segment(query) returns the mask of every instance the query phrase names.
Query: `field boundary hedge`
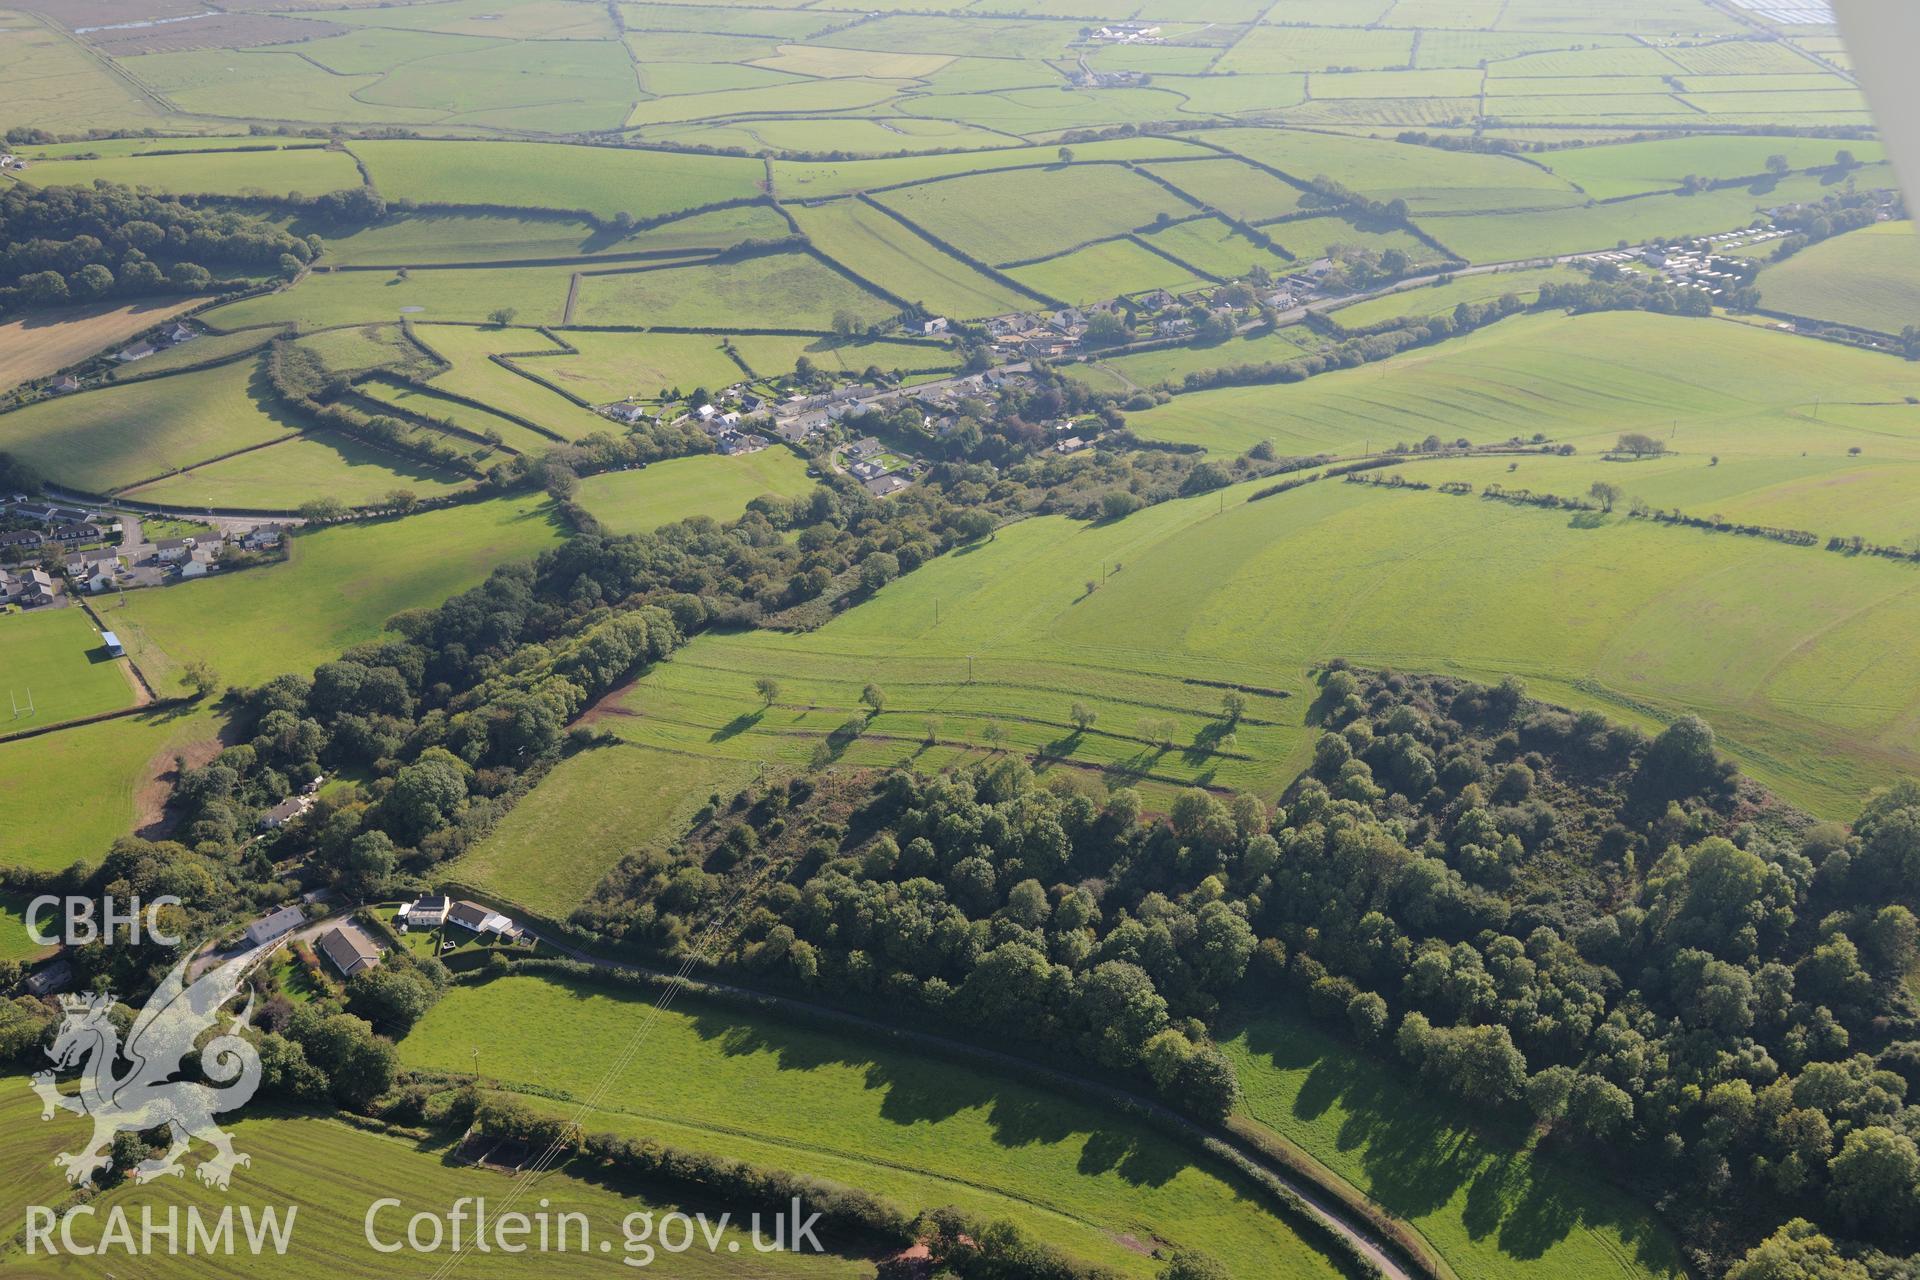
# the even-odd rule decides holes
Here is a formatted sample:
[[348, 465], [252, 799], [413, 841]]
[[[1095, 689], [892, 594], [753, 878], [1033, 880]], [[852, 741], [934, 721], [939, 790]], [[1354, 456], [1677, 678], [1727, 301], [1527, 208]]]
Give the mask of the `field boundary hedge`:
[[1016, 280], [999, 269], [976, 258], [932, 233], [908, 217], [874, 199], [868, 193], [860, 192], [854, 197], [890, 218], [940, 251], [973, 268], [1000, 284], [1051, 309], [1062, 309], [1067, 305], [1062, 301], [1042, 293]]

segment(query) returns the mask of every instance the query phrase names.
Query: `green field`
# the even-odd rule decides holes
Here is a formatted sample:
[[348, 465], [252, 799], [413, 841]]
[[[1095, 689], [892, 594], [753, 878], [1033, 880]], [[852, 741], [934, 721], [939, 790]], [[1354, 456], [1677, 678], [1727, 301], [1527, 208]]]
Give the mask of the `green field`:
[[805, 474], [805, 464], [784, 446], [774, 446], [749, 454], [727, 457], [708, 455], [662, 461], [641, 469], [603, 473], [583, 479], [577, 498], [612, 534], [643, 532], [699, 514], [723, 521], [743, 511], [749, 501], [764, 494], [790, 498], [809, 492], [814, 484]]
[[714, 157], [622, 149], [511, 142], [469, 143], [385, 141], [358, 141], [352, 146], [386, 196], [433, 203], [581, 210], [604, 219], [623, 212], [640, 219], [729, 200], [753, 198], [763, 173], [760, 163], [742, 158]]
[[805, 253], [782, 253], [694, 266], [656, 268], [583, 276], [570, 322], [593, 325], [661, 325], [698, 328], [799, 328], [827, 331], [835, 314], [845, 309], [869, 324], [893, 314], [897, 308]]
[[123, 661], [109, 658], [98, 634], [82, 608], [70, 606], [0, 616], [0, 684], [5, 685], [8, 699], [0, 721], [0, 736], [133, 705], [134, 685]]
[[1182, 293], [1211, 283], [1194, 271], [1154, 253], [1129, 239], [1110, 240], [1026, 266], [1012, 268], [1007, 274], [1041, 295], [1074, 304], [1089, 303], [1122, 294], [1162, 289]]
[[981, 260], [996, 265], [1060, 253], [1086, 242], [1148, 225], [1162, 212], [1174, 218], [1193, 212], [1193, 208], [1148, 179], [1113, 164], [1055, 165], [1047, 168], [980, 174], [886, 192], [878, 200], [938, 237]]
[[1911, 221], [1878, 224], [1825, 240], [1762, 272], [1757, 282], [1765, 308], [1895, 334], [1920, 322], [1920, 244]]
[[231, 330], [267, 324], [296, 323], [305, 329], [393, 322], [406, 314], [425, 321], [482, 322], [500, 306], [514, 307], [523, 323], [542, 324], [560, 322], [575, 268], [565, 265], [416, 271], [403, 276], [380, 270], [313, 274], [292, 288], [235, 302], [204, 313], [205, 323], [218, 329]]
[[1503, 156], [1448, 152], [1419, 146], [1295, 130], [1235, 129], [1194, 135], [1199, 139], [1247, 157], [1303, 181], [1325, 176], [1374, 200], [1405, 199], [1415, 214], [1466, 209], [1485, 210], [1570, 206], [1584, 200], [1567, 182], [1518, 159]]
[[[184, 1234], [186, 1206], [196, 1207], [211, 1230], [223, 1210], [240, 1203], [255, 1212], [272, 1205], [286, 1221], [287, 1206], [298, 1206], [286, 1254], [264, 1253], [278, 1275], [317, 1271], [348, 1280], [374, 1280], [394, 1274], [396, 1254], [376, 1252], [367, 1241], [365, 1218], [376, 1200], [395, 1197], [402, 1205], [382, 1209], [374, 1225], [381, 1243], [404, 1243], [409, 1216], [419, 1211], [445, 1216], [456, 1203], [482, 1196], [496, 1213], [516, 1194], [516, 1181], [507, 1175], [462, 1164], [444, 1142], [389, 1135], [319, 1116], [295, 1115], [258, 1103], [221, 1123], [252, 1162], [234, 1175], [231, 1193], [206, 1188], [192, 1175], [142, 1185], [128, 1182], [91, 1200], [98, 1216], [75, 1219], [75, 1242], [84, 1246], [97, 1239], [110, 1209], [124, 1209], [135, 1225], [147, 1205], [160, 1225], [177, 1205]], [[632, 1213], [664, 1214], [679, 1205], [627, 1184], [606, 1182], [594, 1170], [560, 1165], [519, 1198], [523, 1212], [549, 1214], [557, 1242], [561, 1213], [584, 1213], [591, 1229], [589, 1248], [580, 1249], [576, 1227], [569, 1249], [551, 1248], [539, 1255], [542, 1276], [606, 1276], [624, 1254], [623, 1221]], [[8, 1232], [17, 1238], [27, 1204], [60, 1205], [68, 1191], [52, 1156], [79, 1148], [89, 1130], [84, 1119], [63, 1114], [53, 1122], [38, 1121], [40, 1104], [22, 1079], [9, 1079], [0, 1120], [22, 1138], [5, 1180]], [[704, 1244], [678, 1255], [655, 1253], [654, 1270], [698, 1279], [751, 1275], [761, 1280], [854, 1280], [873, 1271], [868, 1259], [802, 1252], [753, 1254], [748, 1234], [728, 1225], [711, 1253]], [[163, 1243], [141, 1264], [144, 1275], [242, 1280], [262, 1274], [263, 1262], [238, 1245], [232, 1254], [167, 1252]], [[83, 1277], [102, 1275], [100, 1259], [70, 1255], [25, 1257], [23, 1244], [9, 1241], [8, 1267], [38, 1276]], [[499, 1279], [527, 1274], [527, 1256], [493, 1249], [460, 1253], [459, 1274]], [[399, 1254], [426, 1266], [445, 1265], [455, 1256], [448, 1240], [436, 1254]], [[244, 1240], [237, 1211], [233, 1235]], [[190, 1164], [206, 1151], [197, 1146]]]
[[1317, 349], [1327, 341], [1299, 325], [1207, 346], [1177, 346], [1105, 359], [1091, 365], [1069, 366], [1068, 374], [1100, 387], [1105, 379], [1115, 390], [1180, 384], [1188, 373], [1245, 364], [1254, 365], [1286, 360]]
[[405, 609], [430, 606], [480, 581], [497, 564], [533, 555], [558, 539], [543, 498], [518, 497], [468, 504], [387, 522], [330, 527], [294, 537], [287, 563], [170, 587], [126, 593], [125, 602], [102, 613], [149, 677], [158, 680], [191, 658], [208, 661], [228, 686], [251, 686], [286, 672], [306, 672], [354, 644], [376, 637], [390, 616]]
[[559, 763], [481, 842], [443, 870], [445, 877], [553, 919], [565, 920], [623, 856], [676, 839], [712, 791], [729, 797], [754, 776], [754, 768], [744, 762], [712, 760], [620, 744], [579, 754]]
[[1030, 300], [935, 247], [882, 212], [858, 201], [842, 201], [794, 209], [796, 221], [821, 251], [895, 295], [920, 303], [933, 313], [968, 318], [1005, 314], [1030, 304]]
[[1330, 316], [1343, 327], [1360, 328], [1405, 316], [1426, 317], [1452, 313], [1461, 303], [1478, 304], [1511, 293], [1530, 303], [1545, 283], [1582, 283], [1588, 278], [1572, 268], [1557, 268], [1506, 270], [1457, 277], [1451, 281], [1404, 290], [1329, 311]]
[[[415, 328], [416, 337], [453, 366], [434, 376], [429, 389], [465, 396], [527, 420], [566, 439], [577, 439], [596, 432], [612, 434], [619, 428], [609, 420], [563, 397], [533, 378], [491, 360], [496, 354], [528, 352], [542, 353], [563, 350], [536, 331], [525, 329], [503, 329], [448, 325], [425, 325]], [[542, 374], [548, 363], [544, 354], [527, 360], [524, 367], [533, 374]]]
[[[349, 506], [374, 506], [395, 490], [406, 490], [421, 498], [439, 497], [473, 485], [472, 477], [450, 469], [431, 466], [413, 456], [372, 446], [338, 434], [318, 432], [289, 439], [125, 490], [130, 499], [190, 508], [293, 511], [313, 498], [333, 498]], [[456, 438], [451, 442], [464, 451], [484, 452], [483, 447]]]
[[0, 742], [0, 865], [18, 865], [40, 870], [62, 870], [78, 861], [97, 862], [114, 841], [157, 814], [152, 807], [157, 795], [143, 795], [157, 775], [170, 771], [172, 754], [193, 743], [210, 741], [218, 728], [212, 712], [150, 711], [13, 742]]
[[1816, 169], [1831, 165], [1837, 149], [1851, 150], [1861, 162], [1876, 162], [1885, 158], [1879, 144], [1869, 141], [1750, 137], [1699, 137], [1580, 148], [1552, 153], [1542, 158], [1542, 162], [1598, 200], [1677, 189], [1689, 174], [1718, 180], [1765, 175], [1769, 157], [1783, 154], [1794, 169]]
[[[881, 193], [883, 188], [926, 182], [934, 179], [1039, 165], [1057, 165], [1057, 147], [1011, 146], [971, 153], [843, 161], [777, 160], [773, 166], [776, 193], [784, 200], [815, 200], [862, 191]], [[1139, 138], [1088, 143], [1075, 146], [1076, 161], [1113, 161], [1208, 157], [1209, 153], [1177, 138]]]
[[[1153, 1276], [1159, 1265], [1137, 1247], [1165, 1243], [1205, 1248], [1245, 1280], [1334, 1275], [1334, 1270], [1239, 1186], [1148, 1127], [975, 1068], [862, 1043], [841, 1032], [814, 1031], [682, 996], [660, 1014], [646, 997], [530, 978], [507, 978], [451, 991], [400, 1044], [409, 1065], [470, 1071], [472, 1045], [482, 1045], [481, 1071], [490, 1078], [585, 1098], [644, 1022], [650, 1028], [586, 1125], [636, 1134], [855, 1184], [913, 1208], [946, 1203], [1013, 1222], [1060, 1248], [1136, 1276]], [[779, 1099], [779, 1106], [742, 1107], [746, 1098]]]
[[[1251, 506], [1209, 497], [1153, 508], [1115, 524], [1087, 527], [1047, 518], [1005, 528], [987, 548], [935, 563], [803, 639], [769, 634], [702, 638], [638, 685], [627, 702], [640, 716], [612, 727], [635, 741], [742, 758], [800, 760], [853, 713], [863, 679], [893, 690], [887, 709], [848, 751], [853, 762], [946, 764], [1000, 719], [1013, 746], [1136, 775], [1276, 791], [1293, 775], [1309, 742], [1299, 720], [1305, 698], [1261, 709], [1230, 754], [1200, 748], [1216, 700], [1191, 677], [1307, 692], [1306, 667], [1332, 656], [1493, 679], [1516, 673], [1544, 696], [1641, 720], [1695, 711], [1712, 721], [1744, 768], [1821, 814], [1846, 814], [1869, 788], [1920, 764], [1907, 731], [1919, 685], [1890, 639], [1911, 626], [1920, 598], [1905, 567], [1749, 539], [1667, 529], [1618, 516], [1594, 529], [1550, 513], [1428, 493], [1386, 494], [1329, 482]], [[1705, 472], [1707, 449], [1749, 441], [1748, 452], [1788, 464], [1818, 439], [1803, 476], [1829, 474], [1851, 440], [1868, 440], [1881, 456], [1914, 457], [1920, 420], [1904, 405], [1815, 427], [1800, 408], [1707, 411], [1718, 394], [1697, 387], [1698, 411], [1677, 438]], [[1490, 386], [1424, 376], [1417, 365], [1350, 375], [1344, 405], [1405, 421], [1403, 405], [1494, 404]], [[1745, 379], [1793, 381], [1792, 356], [1814, 348], [1777, 336]], [[1146, 718], [1173, 712], [1194, 748], [1156, 752], [1139, 734]], [[1618, 373], [1574, 366], [1560, 394], [1591, 376], [1593, 402], [1621, 410]], [[1084, 697], [1101, 716], [1097, 731], [1070, 742], [1065, 704]], [[753, 679], [773, 672], [786, 690], [779, 708], [754, 718]], [[1089, 597], [1083, 583], [1117, 562], [1126, 566]], [[1361, 424], [1345, 421], [1315, 442], [1336, 446]], [[1674, 383], [1646, 370], [1647, 395], [1674, 394]], [[937, 748], [921, 748], [928, 715], [940, 716]], [[1671, 344], [1675, 358], [1706, 364], [1710, 353]], [[1900, 362], [1831, 349], [1904, 375]], [[1606, 441], [1632, 418], [1586, 428]], [[1332, 399], [1302, 419], [1319, 424]], [[745, 732], [721, 731], [748, 715]]]
[[1304, 1150], [1394, 1216], [1408, 1223], [1446, 1260], [1460, 1280], [1495, 1280], [1546, 1274], [1587, 1277], [1683, 1277], [1686, 1273], [1677, 1249], [1653, 1215], [1619, 1191], [1564, 1160], [1534, 1154], [1521, 1132], [1477, 1125], [1442, 1102], [1427, 1099], [1412, 1081], [1298, 1015], [1266, 1011], [1233, 1016], [1219, 1037], [1242, 1082], [1244, 1115]]
[[319, 149], [217, 152], [167, 156], [144, 156], [51, 162], [32, 166], [26, 173], [33, 184], [87, 186], [102, 180], [169, 194], [182, 193], [234, 195], [261, 194], [284, 196], [295, 192], [310, 196], [361, 185], [360, 176], [351, 156], [342, 151]]
[[424, 356], [406, 337], [399, 324], [348, 327], [317, 332], [298, 339], [297, 345], [312, 351], [333, 371], [356, 372], [374, 368], [389, 368], [404, 365], [428, 366]]
[[102, 493], [147, 480], [241, 449], [286, 440], [305, 426], [269, 406], [269, 390], [255, 360], [244, 360], [221, 367], [89, 391], [0, 415], [0, 449], [21, 457], [50, 478], [86, 492]]
[[1256, 266], [1275, 272], [1288, 270], [1286, 262], [1271, 250], [1254, 243], [1225, 221], [1213, 217], [1179, 223], [1165, 230], [1148, 233], [1142, 237], [1151, 246], [1207, 273], [1227, 280], [1245, 276]]

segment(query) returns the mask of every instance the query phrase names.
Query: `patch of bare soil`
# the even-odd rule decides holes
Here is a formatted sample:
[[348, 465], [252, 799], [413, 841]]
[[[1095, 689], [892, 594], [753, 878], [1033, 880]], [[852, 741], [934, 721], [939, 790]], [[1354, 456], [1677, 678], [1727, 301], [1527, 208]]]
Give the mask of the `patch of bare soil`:
[[149, 760], [135, 794], [135, 834], [144, 839], [153, 840], [163, 839], [170, 834], [175, 824], [175, 816], [167, 810], [166, 804], [179, 774], [176, 758], [184, 760], [186, 768], [198, 768], [210, 763], [228, 744], [216, 737], [179, 746], [167, 746]]

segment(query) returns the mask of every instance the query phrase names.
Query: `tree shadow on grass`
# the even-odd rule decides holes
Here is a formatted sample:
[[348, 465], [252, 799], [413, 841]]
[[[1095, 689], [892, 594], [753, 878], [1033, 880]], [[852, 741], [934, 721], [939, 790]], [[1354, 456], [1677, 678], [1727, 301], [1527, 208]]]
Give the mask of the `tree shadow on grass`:
[[1333, 1136], [1335, 1147], [1359, 1163], [1366, 1191], [1394, 1216], [1412, 1219], [1437, 1212], [1465, 1193], [1459, 1218], [1469, 1238], [1518, 1261], [1537, 1261], [1580, 1228], [1613, 1230], [1649, 1265], [1666, 1266], [1675, 1260], [1670, 1241], [1661, 1235], [1650, 1211], [1638, 1211], [1625, 1194], [1553, 1157], [1536, 1158], [1515, 1126], [1473, 1121], [1464, 1111], [1436, 1098], [1418, 1079], [1333, 1038], [1294, 1015], [1245, 1014], [1232, 1015], [1218, 1033], [1225, 1040], [1240, 1034], [1263, 1065], [1287, 1075], [1305, 1071], [1289, 1110], [1301, 1122], [1322, 1122], [1335, 1108], [1345, 1114]]
[[982, 1111], [995, 1145], [1008, 1149], [1057, 1146], [1085, 1137], [1078, 1168], [1085, 1174], [1113, 1171], [1133, 1186], [1157, 1186], [1166, 1183], [1191, 1163], [1175, 1145], [1131, 1126], [1107, 1122], [1090, 1108], [1041, 1088], [994, 1076], [986, 1069], [913, 1052], [873, 1049], [842, 1030], [815, 1030], [771, 1017], [747, 1022], [729, 1010], [704, 1005], [693, 1014], [694, 1029], [704, 1040], [717, 1043], [727, 1056], [773, 1054], [780, 1071], [810, 1072], [836, 1066], [861, 1071], [865, 1089], [882, 1091], [879, 1117], [901, 1127], [945, 1122], [970, 1111]]
[[716, 743], [726, 741], [758, 725], [763, 719], [766, 713], [765, 707], [742, 713], [712, 733], [709, 740]]

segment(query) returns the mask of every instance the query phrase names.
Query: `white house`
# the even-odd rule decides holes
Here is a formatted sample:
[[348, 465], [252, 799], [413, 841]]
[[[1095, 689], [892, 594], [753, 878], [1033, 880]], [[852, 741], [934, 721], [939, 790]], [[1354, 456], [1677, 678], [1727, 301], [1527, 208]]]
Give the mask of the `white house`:
[[255, 946], [284, 936], [305, 923], [305, 917], [300, 907], [288, 904], [252, 922], [246, 929], [245, 936], [249, 945]]

